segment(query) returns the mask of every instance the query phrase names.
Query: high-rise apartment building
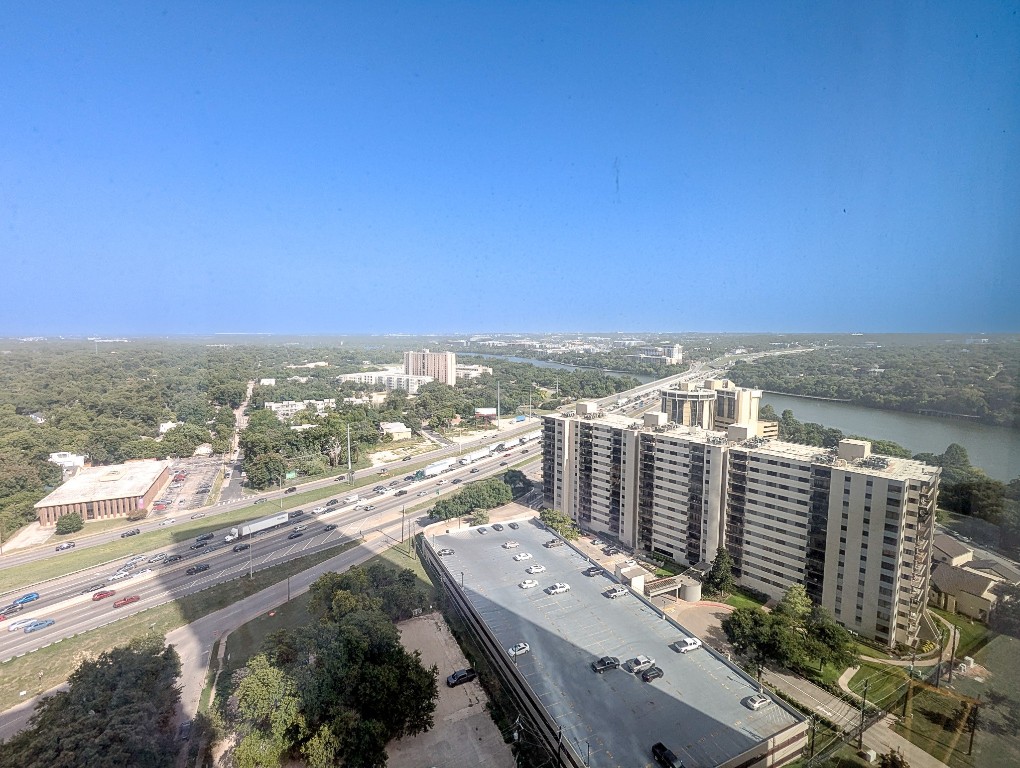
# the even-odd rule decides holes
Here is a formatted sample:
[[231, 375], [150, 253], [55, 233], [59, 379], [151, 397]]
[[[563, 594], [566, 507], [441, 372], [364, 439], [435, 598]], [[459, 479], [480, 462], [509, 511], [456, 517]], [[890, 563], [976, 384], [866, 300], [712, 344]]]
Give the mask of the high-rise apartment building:
[[685, 426], [695, 426], [711, 430], [724, 430], [731, 424], [745, 424], [757, 431], [758, 416], [762, 391], [740, 387], [725, 379], [707, 379], [700, 385], [684, 382], [660, 392], [662, 412], [666, 413], [669, 420]]
[[451, 385], [456, 384], [456, 354], [452, 352], [431, 352], [427, 349], [420, 352], [414, 351], [408, 351], [404, 353], [404, 374], [420, 376], [430, 376], [440, 383]]
[[547, 416], [544, 420], [543, 467], [546, 503], [569, 514], [585, 529], [614, 537], [632, 549], [693, 565], [712, 561], [721, 545], [732, 554], [737, 582], [779, 599], [791, 584], [803, 584], [809, 595], [848, 628], [890, 646], [915, 640], [927, 600], [934, 517], [940, 469], [915, 461], [870, 455], [870, 443], [845, 439], [832, 451], [762, 438], [748, 425], [731, 425], [722, 431], [671, 423], [665, 413], [646, 414], [642, 423], [619, 415], [597, 415], [580, 406], [577, 417]]

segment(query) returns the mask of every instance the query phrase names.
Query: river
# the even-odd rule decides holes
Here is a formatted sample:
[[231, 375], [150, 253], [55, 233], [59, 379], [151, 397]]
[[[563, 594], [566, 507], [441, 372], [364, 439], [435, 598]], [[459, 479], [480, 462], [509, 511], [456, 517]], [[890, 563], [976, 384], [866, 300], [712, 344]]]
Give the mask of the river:
[[875, 409], [851, 404], [765, 393], [762, 398], [762, 404], [770, 404], [778, 415], [789, 408], [800, 422], [813, 422], [840, 429], [843, 433], [893, 441], [907, 448], [913, 453], [928, 452], [940, 454], [953, 442], [966, 448], [972, 465], [982, 468], [990, 477], [1006, 482], [1020, 475], [1020, 431], [963, 420], [947, 419], [900, 412]]

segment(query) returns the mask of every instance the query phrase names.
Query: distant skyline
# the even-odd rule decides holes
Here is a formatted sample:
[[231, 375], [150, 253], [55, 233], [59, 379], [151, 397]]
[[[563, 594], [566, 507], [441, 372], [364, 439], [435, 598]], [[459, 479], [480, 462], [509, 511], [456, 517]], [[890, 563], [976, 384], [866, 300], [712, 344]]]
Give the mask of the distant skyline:
[[3, 261], [0, 336], [163, 336], [226, 332], [289, 335], [432, 334], [658, 328], [666, 332], [854, 332], [999, 333], [1020, 331], [1020, 3], [471, 3], [437, 2], [324, 3], [28, 4], [6, 8], [0, 31], [0, 251]]

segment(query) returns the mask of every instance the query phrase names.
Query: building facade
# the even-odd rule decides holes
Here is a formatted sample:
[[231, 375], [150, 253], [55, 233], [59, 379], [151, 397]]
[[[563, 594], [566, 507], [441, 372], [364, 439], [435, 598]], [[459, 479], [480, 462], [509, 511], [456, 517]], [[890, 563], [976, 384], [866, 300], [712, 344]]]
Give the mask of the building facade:
[[427, 349], [420, 352], [414, 351], [408, 351], [404, 353], [404, 373], [409, 375], [430, 376], [440, 383], [451, 385], [456, 383], [457, 373], [456, 354], [452, 352], [431, 352]]
[[383, 386], [389, 391], [396, 390], [402, 390], [414, 395], [420, 387], [435, 380], [432, 376], [409, 375], [397, 372], [387, 371], [385, 372], [370, 372], [346, 374], [337, 377], [341, 381], [350, 381], [372, 387]]
[[140, 461], [117, 465], [81, 469], [76, 476], [70, 479], [34, 505], [42, 527], [53, 527], [61, 515], [78, 512], [86, 523], [96, 520], [125, 517], [133, 512], [148, 508], [169, 483], [169, 463], [165, 461]]
[[791, 584], [803, 584], [809, 595], [848, 628], [890, 646], [911, 643], [917, 635], [928, 595], [934, 516], [940, 470], [917, 461], [871, 456], [869, 442], [845, 440], [833, 451], [761, 438], [749, 425], [731, 425], [723, 431], [671, 423], [666, 413], [646, 414], [642, 423], [618, 415], [595, 415], [579, 408], [579, 417], [551, 416], [544, 417], [543, 480], [546, 503], [569, 514], [585, 529], [615, 538], [631, 549], [692, 565], [710, 563], [721, 545], [731, 553], [736, 581], [779, 600]]

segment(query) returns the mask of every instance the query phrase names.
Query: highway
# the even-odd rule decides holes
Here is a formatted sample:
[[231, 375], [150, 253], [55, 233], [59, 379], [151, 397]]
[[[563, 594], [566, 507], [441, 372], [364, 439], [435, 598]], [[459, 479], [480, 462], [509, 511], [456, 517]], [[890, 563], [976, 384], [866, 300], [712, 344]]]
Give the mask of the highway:
[[[115, 580], [111, 579], [128, 558], [24, 588], [4, 597], [10, 599], [29, 592], [38, 592], [41, 597], [0, 625], [0, 662], [123, 617], [240, 576], [249, 571], [271, 566], [351, 540], [392, 525], [406, 507], [423, 507], [407, 516], [407, 535], [422, 530], [417, 521], [424, 517], [427, 506], [441, 495], [457, 491], [461, 481], [475, 480], [501, 473], [510, 465], [528, 457], [527, 463], [537, 462], [541, 455], [537, 442], [465, 466], [457, 465], [441, 477], [415, 481], [406, 479], [379, 481], [384, 491], [361, 490], [365, 500], [353, 505], [337, 505], [314, 517], [310, 513], [313, 505], [306, 505], [303, 516], [291, 520], [285, 526], [242, 542], [223, 543], [230, 526], [215, 531], [210, 545], [193, 551], [194, 538], [161, 550], [138, 554], [144, 558], [133, 570], [134, 577]], [[55, 619], [55, 625], [30, 633], [5, 631], [10, 622], [26, 618]], [[183, 560], [167, 565], [147, 562], [156, 554], [181, 555]], [[253, 518], [268, 516], [280, 508], [272, 503], [253, 507]], [[116, 595], [97, 601], [92, 601], [93, 587], [115, 591]], [[113, 606], [115, 600], [136, 595], [141, 599], [120, 609]], [[207, 563], [210, 569], [196, 574], [187, 574], [189, 567]], [[306, 526], [299, 538], [287, 539], [297, 525]], [[250, 543], [250, 550], [234, 553], [234, 543]], [[327, 532], [327, 524], [337, 527]]]

